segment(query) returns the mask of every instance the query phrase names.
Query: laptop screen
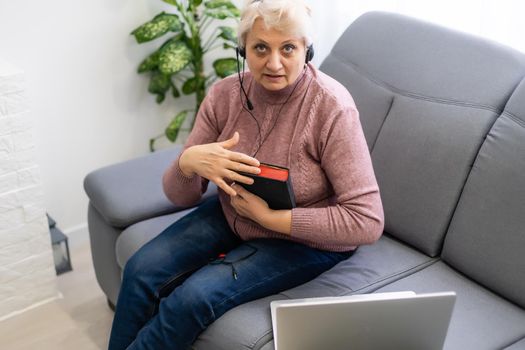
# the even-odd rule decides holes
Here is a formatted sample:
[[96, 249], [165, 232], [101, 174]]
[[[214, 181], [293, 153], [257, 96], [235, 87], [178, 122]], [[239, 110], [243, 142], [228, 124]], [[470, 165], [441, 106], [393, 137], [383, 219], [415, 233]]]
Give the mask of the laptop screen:
[[275, 350], [337, 350], [360, 349], [442, 349], [446, 336], [456, 296], [454, 292], [419, 294], [412, 292], [394, 292], [324, 298], [316, 298], [275, 301], [271, 303]]

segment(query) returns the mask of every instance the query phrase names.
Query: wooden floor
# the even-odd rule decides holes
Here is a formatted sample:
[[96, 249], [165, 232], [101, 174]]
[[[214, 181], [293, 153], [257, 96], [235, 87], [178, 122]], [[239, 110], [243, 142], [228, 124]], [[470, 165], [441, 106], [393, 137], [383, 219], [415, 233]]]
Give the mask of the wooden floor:
[[80, 350], [107, 349], [108, 336], [113, 316], [113, 312], [107, 307], [106, 300], [96, 281], [91, 261], [89, 241], [71, 249], [71, 258], [74, 270], [63, 274], [58, 277], [58, 286], [64, 298], [46, 304], [22, 314], [0, 322], [0, 350], [60, 350], [65, 349]]

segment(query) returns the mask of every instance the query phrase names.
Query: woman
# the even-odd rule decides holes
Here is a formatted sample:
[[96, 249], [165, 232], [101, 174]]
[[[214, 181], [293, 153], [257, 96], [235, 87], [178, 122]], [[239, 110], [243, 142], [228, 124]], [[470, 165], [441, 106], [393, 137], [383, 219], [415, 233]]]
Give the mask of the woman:
[[[110, 340], [110, 349], [188, 349], [202, 331], [228, 310], [240, 304], [285, 290], [309, 281], [351, 255], [358, 245], [374, 243], [380, 236], [383, 228], [383, 213], [377, 185], [355, 105], [346, 88], [311, 66], [310, 11], [300, 0], [265, 0], [249, 2], [242, 12], [239, 33], [240, 54], [246, 58], [251, 73], [229, 77], [215, 84], [210, 90], [198, 113], [195, 126], [180, 156], [167, 170], [163, 179], [165, 193], [175, 204], [187, 206], [197, 204], [210, 180], [219, 186], [219, 198], [207, 202], [168, 228], [138, 251], [126, 265]], [[252, 180], [240, 172], [258, 174], [260, 161], [290, 168], [297, 207], [290, 210], [273, 210], [261, 199], [235, 183], [251, 184]]]

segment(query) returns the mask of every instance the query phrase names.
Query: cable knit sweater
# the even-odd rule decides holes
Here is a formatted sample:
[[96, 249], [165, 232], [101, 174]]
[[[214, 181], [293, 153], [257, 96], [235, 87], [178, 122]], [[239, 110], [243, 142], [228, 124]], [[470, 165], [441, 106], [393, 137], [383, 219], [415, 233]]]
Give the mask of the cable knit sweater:
[[[240, 85], [237, 76], [232, 76], [215, 83], [208, 93], [199, 110], [194, 127], [184, 148], [194, 145], [222, 141], [231, 138], [236, 130], [240, 135], [240, 141], [232, 151], [242, 152], [255, 157], [261, 162], [274, 164], [289, 168], [297, 206], [292, 211], [291, 235], [287, 235], [268, 230], [251, 220], [238, 216], [231, 205], [229, 196], [219, 189], [220, 201], [226, 218], [233, 231], [245, 240], [257, 238], [279, 238], [293, 240], [318, 249], [334, 251], [349, 251], [360, 245], [373, 243], [381, 236], [383, 228], [383, 211], [378, 188], [356, 107], [351, 96], [343, 86], [309, 64], [295, 83], [279, 91], [268, 91], [255, 81], [249, 72], [245, 73], [244, 86], [254, 107], [252, 113], [261, 128], [241, 105]], [[177, 158], [166, 171], [163, 178], [164, 191], [170, 200], [179, 205], [189, 206], [196, 204], [207, 187], [209, 181], [196, 175], [189, 178], [180, 171]], [[259, 149], [260, 140], [264, 141]]]

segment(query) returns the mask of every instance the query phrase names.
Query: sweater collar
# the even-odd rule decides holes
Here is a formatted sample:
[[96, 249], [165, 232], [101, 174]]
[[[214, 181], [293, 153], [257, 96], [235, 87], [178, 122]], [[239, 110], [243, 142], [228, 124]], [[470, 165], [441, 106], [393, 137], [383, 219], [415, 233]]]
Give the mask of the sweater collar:
[[268, 104], [275, 105], [282, 104], [304, 94], [310, 80], [312, 74], [310, 66], [307, 66], [299, 75], [294, 83], [280, 90], [268, 90], [256, 81], [251, 74], [251, 81], [250, 94], [255, 102], [256, 101], [262, 102]]

